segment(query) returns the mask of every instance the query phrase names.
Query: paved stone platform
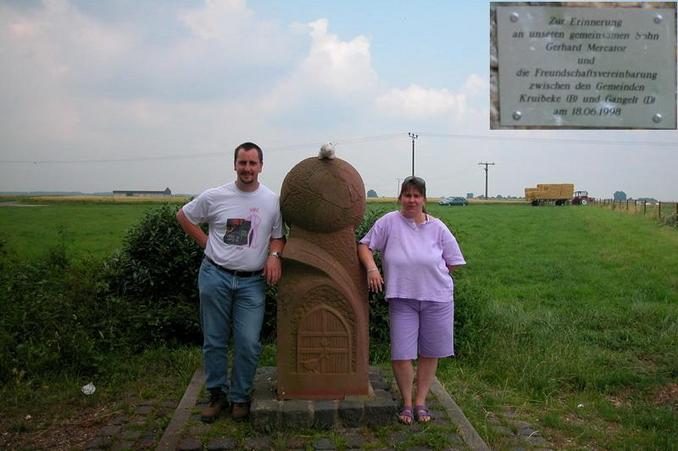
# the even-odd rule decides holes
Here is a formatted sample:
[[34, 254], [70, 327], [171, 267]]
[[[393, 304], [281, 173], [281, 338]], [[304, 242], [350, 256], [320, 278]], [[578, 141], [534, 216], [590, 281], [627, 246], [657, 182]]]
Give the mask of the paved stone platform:
[[[131, 450], [142, 449], [173, 450], [351, 450], [360, 449], [383, 450], [490, 450], [439, 381], [435, 378], [427, 404], [434, 419], [428, 424], [403, 425], [398, 423], [396, 416], [399, 394], [390, 371], [370, 368], [370, 380], [375, 396], [366, 400], [350, 399], [348, 403], [357, 402], [351, 418], [348, 410], [342, 411], [341, 401], [322, 401], [297, 409], [287, 408], [287, 412], [297, 410], [291, 418], [283, 420], [285, 408], [280, 414], [280, 428], [257, 425], [256, 411], [250, 421], [236, 422], [226, 413], [211, 425], [200, 422], [200, 412], [207, 403], [208, 394], [203, 388], [204, 375], [201, 368], [197, 370], [178, 404], [176, 400], [127, 400], [126, 407], [111, 417], [87, 445], [86, 450]], [[496, 413], [489, 412], [486, 426], [493, 435], [501, 437], [502, 449], [520, 450], [535, 449], [546, 451], [553, 449], [553, 444], [543, 437], [537, 428], [523, 421], [512, 407], [505, 406]], [[257, 374], [255, 400], [272, 396], [263, 393], [265, 387], [270, 392], [275, 385], [275, 372], [273, 368], [261, 368]], [[369, 400], [390, 398], [387, 409]], [[383, 417], [378, 421], [372, 418], [374, 412]], [[302, 416], [303, 422], [295, 417]], [[274, 425], [278, 427], [277, 416]]]
[[166, 425], [175, 412], [177, 401], [173, 400], [155, 400], [129, 400], [124, 411], [110, 417], [108, 421], [98, 432], [96, 436], [85, 445], [86, 450], [101, 450], [105, 449], [120, 450], [155, 449]]
[[375, 367], [369, 368], [370, 395], [366, 396], [350, 396], [340, 400], [278, 400], [276, 396], [277, 374], [275, 367], [258, 368], [254, 382], [254, 391], [251, 409], [252, 424], [255, 429], [262, 432], [270, 432], [282, 430], [311, 428], [320, 429], [331, 429], [339, 427], [380, 426], [390, 424], [397, 412], [397, 395], [391, 390], [391, 386], [384, 378], [381, 371]]
[[[239, 422], [232, 420], [227, 413], [211, 424], [205, 424], [200, 421], [200, 411], [208, 402], [208, 393], [194, 382], [200, 380], [202, 374], [198, 370], [178, 407], [177, 412], [167, 430], [173, 429], [172, 434], [165, 434], [158, 446], [159, 450], [287, 450], [349, 450], [362, 449], [385, 450], [445, 450], [488, 449], [476, 433], [477, 441], [470, 440], [468, 431], [458, 425], [458, 415], [464, 416], [460, 411], [451, 414], [449, 403], [451, 399], [442, 388], [432, 391], [427, 403], [433, 418], [430, 423], [406, 425], [398, 424], [396, 415], [399, 395], [390, 371], [371, 368], [370, 379], [375, 396], [366, 400], [344, 400], [348, 402], [357, 402], [354, 420], [346, 421], [347, 411], [342, 412], [341, 401], [329, 401], [329, 408], [319, 414], [326, 402], [318, 401], [311, 407], [307, 405], [296, 413], [304, 416], [304, 421], [293, 427], [285, 425], [290, 422], [281, 420], [282, 429], [256, 427], [256, 411], [251, 421]], [[269, 369], [263, 368], [257, 374], [258, 393], [253, 394], [255, 399], [263, 398], [262, 387], [268, 387], [269, 392], [275, 386], [274, 373]], [[370, 404], [370, 399], [376, 400], [388, 397], [388, 409], [382, 410], [384, 424], [378, 425], [370, 418], [374, 409], [379, 410], [378, 403]], [[178, 427], [174, 420], [185, 415], [187, 420]], [[314, 421], [309, 421], [312, 410]], [[449, 399], [440, 401], [441, 396]], [[330, 418], [335, 419], [330, 426]], [[192, 406], [187, 410], [181, 407]], [[264, 397], [272, 398], [270, 393]]]
[[[181, 400], [127, 400], [125, 408], [110, 418], [85, 448], [95, 450], [129, 450], [146, 449], [169, 450], [346, 450], [362, 449], [383, 450], [485, 450], [489, 449], [438, 380], [434, 380], [427, 403], [434, 420], [427, 424], [402, 425], [397, 422], [394, 406], [384, 425], [369, 425], [371, 413], [365, 406], [358, 408], [361, 420], [359, 424], [343, 420], [339, 402], [333, 403], [331, 417], [338, 420], [330, 425], [322, 420], [327, 412], [317, 414], [324, 409], [313, 406], [314, 420], [309, 428], [307, 421], [299, 428], [283, 427], [277, 430], [264, 431], [254, 426], [256, 421], [236, 422], [226, 413], [213, 424], [205, 424], [200, 421], [200, 412], [207, 403], [208, 394], [203, 388], [204, 373], [198, 368]], [[502, 449], [521, 450], [529, 449], [550, 450], [554, 446], [543, 437], [537, 428], [521, 420], [512, 407], [506, 406], [496, 413], [489, 412], [486, 426], [493, 435], [502, 437]], [[389, 370], [370, 370], [370, 378], [375, 394], [383, 390], [382, 398], [389, 392], [394, 405], [399, 395]], [[274, 374], [268, 369], [262, 369], [257, 376], [259, 386], [274, 386]], [[263, 396], [260, 392], [255, 398]]]

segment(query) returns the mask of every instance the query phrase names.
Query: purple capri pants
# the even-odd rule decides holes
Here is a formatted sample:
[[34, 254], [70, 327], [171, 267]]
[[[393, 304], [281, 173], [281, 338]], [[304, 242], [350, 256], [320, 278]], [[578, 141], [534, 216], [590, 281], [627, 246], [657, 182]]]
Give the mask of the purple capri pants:
[[453, 340], [453, 328], [454, 306], [453, 302], [444, 302], [422, 301], [406, 299], [389, 299], [390, 334], [391, 342], [391, 360], [415, 360], [418, 356], [439, 358], [454, 355]]

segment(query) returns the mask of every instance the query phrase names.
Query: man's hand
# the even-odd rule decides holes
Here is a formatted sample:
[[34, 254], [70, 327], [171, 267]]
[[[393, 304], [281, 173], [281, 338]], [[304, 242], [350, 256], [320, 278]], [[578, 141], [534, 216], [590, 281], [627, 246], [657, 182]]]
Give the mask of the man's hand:
[[268, 284], [274, 285], [280, 280], [282, 272], [282, 267], [280, 257], [271, 255], [269, 255], [264, 265], [263, 274]]

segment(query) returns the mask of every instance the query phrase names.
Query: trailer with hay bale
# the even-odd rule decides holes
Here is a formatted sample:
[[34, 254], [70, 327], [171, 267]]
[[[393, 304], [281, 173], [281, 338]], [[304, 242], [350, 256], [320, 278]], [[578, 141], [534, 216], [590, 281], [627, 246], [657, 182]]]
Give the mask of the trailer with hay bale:
[[539, 184], [534, 188], [525, 188], [525, 199], [534, 206], [553, 204], [559, 206], [571, 203], [574, 193], [574, 184], [565, 183], [563, 184]]

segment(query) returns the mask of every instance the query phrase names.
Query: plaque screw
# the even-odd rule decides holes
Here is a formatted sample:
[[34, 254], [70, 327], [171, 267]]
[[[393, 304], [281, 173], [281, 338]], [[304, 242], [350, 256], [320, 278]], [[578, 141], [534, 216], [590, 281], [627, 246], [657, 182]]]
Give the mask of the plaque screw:
[[520, 120], [522, 116], [522, 113], [519, 111], [514, 111], [512, 116], [515, 121]]
[[512, 12], [510, 16], [510, 21], [516, 23], [514, 22], [518, 22], [519, 18], [519, 14], [516, 12]]
[[654, 115], [652, 120], [653, 120], [654, 123], [659, 123], [661, 122], [663, 118], [661, 114], [659, 113], [658, 113]]
[[661, 14], [657, 14], [654, 19], [654, 21], [656, 24], [660, 24], [662, 22], [663, 18]]

